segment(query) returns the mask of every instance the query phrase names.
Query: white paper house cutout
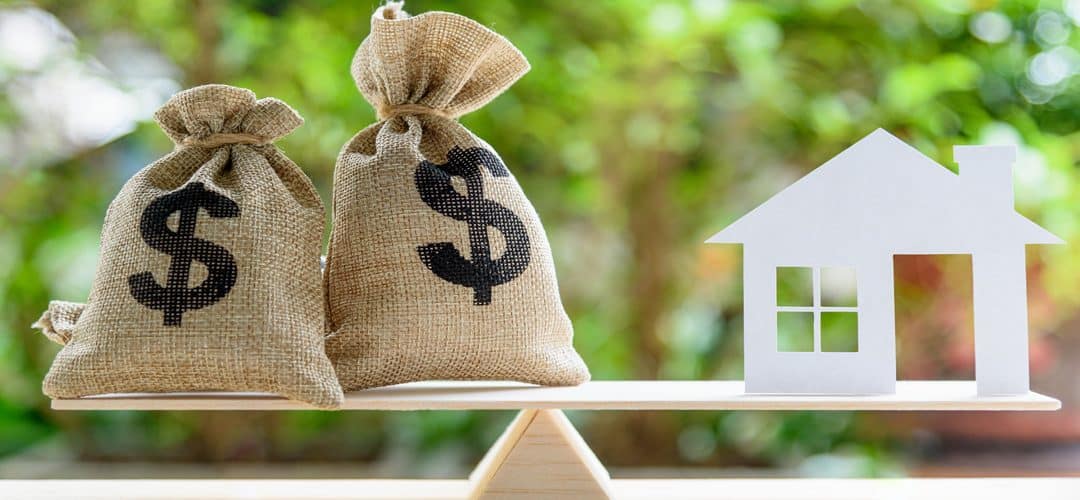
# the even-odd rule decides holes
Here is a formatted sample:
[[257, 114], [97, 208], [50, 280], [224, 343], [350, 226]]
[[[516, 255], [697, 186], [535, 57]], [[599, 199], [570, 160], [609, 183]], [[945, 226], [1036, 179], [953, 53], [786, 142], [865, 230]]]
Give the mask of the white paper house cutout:
[[[707, 242], [744, 244], [745, 391], [763, 393], [880, 394], [895, 392], [896, 372], [893, 265], [895, 254], [970, 254], [972, 259], [976, 380], [979, 395], [1023, 394], [1029, 392], [1025, 244], [1063, 244], [1062, 240], [1014, 211], [1012, 169], [1016, 156], [1014, 146], [955, 146], [953, 154], [960, 167], [956, 175], [882, 129], [878, 129], [710, 238]], [[778, 313], [794, 310], [814, 313], [814, 352], [778, 352]], [[857, 352], [821, 352], [821, 316], [833, 310], [857, 313]], [[777, 308], [777, 267], [813, 268], [813, 303], [806, 307]], [[854, 268], [857, 286], [855, 306], [833, 309], [821, 305], [821, 268]]]

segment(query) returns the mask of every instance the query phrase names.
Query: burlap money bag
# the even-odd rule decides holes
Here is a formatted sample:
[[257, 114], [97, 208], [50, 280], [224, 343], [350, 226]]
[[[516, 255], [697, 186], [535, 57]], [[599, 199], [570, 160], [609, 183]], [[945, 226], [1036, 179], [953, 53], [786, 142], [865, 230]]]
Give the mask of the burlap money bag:
[[169, 100], [154, 117], [178, 148], [140, 171], [127, 182], [108, 209], [102, 231], [100, 263], [86, 305], [54, 301], [36, 326], [52, 339], [64, 344], [44, 381], [43, 391], [57, 399], [120, 392], [237, 391], [271, 392], [325, 408], [337, 407], [344, 398], [324, 349], [324, 306], [319, 263], [324, 220], [322, 201], [307, 176], [271, 142], [299, 127], [303, 120], [281, 100], [256, 98], [250, 90], [211, 84], [181, 92]]
[[545, 385], [574, 385], [588, 380], [588, 370], [572, 346], [572, 326], [561, 303], [550, 247], [537, 214], [513, 176], [493, 149], [455, 120], [489, 102], [529, 70], [525, 58], [507, 40], [468, 18], [438, 11], [409, 18], [395, 2], [375, 12], [370, 35], [361, 44], [352, 62], [352, 73], [364, 97], [378, 109], [381, 120], [358, 133], [341, 151], [334, 174], [333, 221], [325, 281], [328, 298], [328, 353], [346, 391], [430, 379], [513, 380]]

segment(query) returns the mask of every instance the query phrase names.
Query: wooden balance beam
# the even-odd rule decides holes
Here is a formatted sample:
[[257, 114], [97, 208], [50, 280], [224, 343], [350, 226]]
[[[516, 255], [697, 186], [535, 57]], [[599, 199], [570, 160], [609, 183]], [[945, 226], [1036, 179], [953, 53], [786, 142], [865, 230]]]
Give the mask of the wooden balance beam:
[[[1034, 392], [1013, 396], [979, 396], [972, 381], [898, 381], [896, 394], [852, 396], [744, 394], [742, 381], [596, 381], [573, 387], [542, 387], [510, 382], [420, 382], [347, 393], [342, 410], [521, 410], [470, 476], [466, 495], [450, 495], [478, 499], [510, 499], [533, 498], [562, 499], [611, 499], [619, 493], [606, 470], [561, 410], [752, 410], [985, 411], [1047, 411], [1061, 408], [1058, 400]], [[174, 393], [166, 394], [116, 394], [51, 401], [55, 410], [130, 410], [159, 411], [190, 410], [267, 411], [312, 409], [307, 405], [266, 394], [248, 393]], [[716, 487], [721, 488], [722, 480], [715, 481]], [[395, 484], [407, 485], [414, 482], [403, 481]]]

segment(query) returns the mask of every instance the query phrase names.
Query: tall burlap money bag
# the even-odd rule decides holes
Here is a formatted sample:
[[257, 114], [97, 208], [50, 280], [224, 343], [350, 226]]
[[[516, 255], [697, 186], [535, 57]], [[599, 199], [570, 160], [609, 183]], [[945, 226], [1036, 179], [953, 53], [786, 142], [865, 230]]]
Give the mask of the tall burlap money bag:
[[340, 405], [343, 395], [324, 349], [324, 306], [319, 263], [324, 220], [323, 204], [308, 177], [272, 143], [302, 124], [300, 116], [282, 101], [269, 98], [257, 100], [252, 91], [223, 85], [206, 85], [178, 93], [155, 114], [156, 121], [177, 146], [172, 153], [144, 168], [127, 182], [108, 209], [102, 232], [100, 263], [86, 305], [54, 301], [37, 325], [50, 338], [64, 344], [45, 379], [43, 389], [49, 397], [64, 398], [115, 392], [235, 391], [271, 392], [327, 409]]
[[440, 11], [410, 17], [393, 1], [375, 13], [370, 34], [361, 44], [352, 62], [352, 74], [365, 98], [377, 108], [381, 120], [358, 133], [341, 151], [334, 176], [333, 225], [325, 278], [328, 301], [327, 351], [346, 390], [433, 379], [514, 380], [545, 385], [576, 385], [589, 379], [588, 370], [572, 346], [572, 326], [561, 304], [551, 252], [537, 213], [500, 157], [455, 119], [490, 102], [530, 68], [521, 53], [505, 39], [468, 18]]

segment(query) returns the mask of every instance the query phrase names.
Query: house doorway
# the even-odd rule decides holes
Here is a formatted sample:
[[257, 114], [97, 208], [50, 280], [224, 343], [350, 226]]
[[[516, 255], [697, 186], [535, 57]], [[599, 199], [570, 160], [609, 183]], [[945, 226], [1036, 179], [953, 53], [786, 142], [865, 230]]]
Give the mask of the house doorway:
[[975, 380], [975, 364], [972, 261], [970, 254], [937, 254], [933, 255], [894, 255], [895, 326], [897, 347], [897, 380]]

